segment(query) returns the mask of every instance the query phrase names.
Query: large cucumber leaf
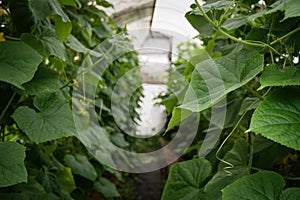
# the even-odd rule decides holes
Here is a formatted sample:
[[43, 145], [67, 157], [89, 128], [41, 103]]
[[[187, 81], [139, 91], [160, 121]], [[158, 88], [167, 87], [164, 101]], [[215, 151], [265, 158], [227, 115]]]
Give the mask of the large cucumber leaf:
[[183, 104], [179, 107], [194, 112], [199, 112], [208, 108], [214, 105], [220, 101], [225, 98], [228, 93], [235, 90], [240, 87], [244, 85], [252, 79], [263, 70], [263, 63], [264, 59], [262, 55], [258, 54], [255, 50], [247, 49], [243, 49], [239, 45], [234, 51], [227, 55], [223, 57], [219, 58], [215, 60], [209, 59], [205, 61], [199, 63], [196, 67], [193, 73], [190, 85], [186, 94], [186, 97]]
[[204, 184], [206, 179], [207, 179], [211, 172], [211, 165], [209, 161], [204, 159], [196, 159], [192, 160], [179, 163], [173, 165], [170, 171], [169, 176], [162, 195], [162, 200], [177, 200], [181, 199], [190, 200], [198, 200], [205, 199], [205, 195], [203, 189]]
[[34, 107], [40, 111], [38, 112], [26, 106], [22, 106], [17, 109], [13, 115], [13, 117], [17, 123], [20, 128], [24, 131], [33, 142], [43, 142], [52, 140], [73, 135], [77, 132], [76, 131], [71, 110], [67, 102], [61, 99], [55, 94], [44, 94], [34, 98]]
[[15, 142], [4, 142], [0, 144], [0, 187], [5, 187], [13, 185], [19, 183], [23, 182], [27, 182], [27, 172], [24, 164], [25, 154], [25, 148], [21, 145]]
[[279, 200], [285, 184], [283, 178], [278, 174], [274, 172], [266, 171], [263, 171], [247, 176], [241, 178], [235, 182], [229, 185], [222, 190], [222, 200], [247, 200], [251, 199], [268, 200]]
[[63, 42], [58, 39], [54, 30], [50, 28], [40, 28], [38, 32], [34, 35], [30, 33], [26, 33], [22, 34], [21, 39], [30, 46], [40, 53], [41, 55], [49, 57], [50, 56], [56, 56], [62, 59], [67, 60], [67, 50], [64, 45]]
[[35, 51], [24, 43], [22, 42], [14, 42], [9, 41], [5, 42], [0, 42], [0, 80], [11, 84], [19, 88], [23, 89], [22, 84], [31, 80], [33, 77], [39, 65], [42, 61], [42, 57]]
[[300, 111], [300, 88], [287, 88], [285, 89], [281, 89], [275, 92], [263, 101], [255, 111], [252, 117], [250, 126], [250, 130], [259, 134], [269, 139], [288, 147], [298, 150], [300, 150]]

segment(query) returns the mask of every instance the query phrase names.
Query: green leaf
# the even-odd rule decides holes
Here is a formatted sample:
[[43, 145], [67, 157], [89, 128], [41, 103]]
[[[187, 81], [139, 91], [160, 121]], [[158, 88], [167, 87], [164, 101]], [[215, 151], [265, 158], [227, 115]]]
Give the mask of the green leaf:
[[113, 7], [113, 5], [107, 1], [105, 0], [96, 0], [98, 6], [99, 5], [100, 5], [106, 8], [111, 7]]
[[206, 180], [211, 172], [211, 165], [209, 161], [204, 159], [194, 159], [192, 160], [174, 164], [171, 168], [168, 179], [165, 186], [162, 196], [162, 200], [178, 200], [176, 199], [193, 200], [206, 199], [203, 189], [203, 184], [204, 186]]
[[258, 89], [262, 89], [266, 87], [273, 86], [295, 86], [300, 85], [300, 71], [298, 68], [294, 67], [286, 67], [280, 70], [276, 64], [272, 64], [272, 65], [266, 67], [263, 72], [260, 79], [261, 87]]
[[51, 56], [56, 56], [64, 60], [67, 60], [67, 51], [62, 41], [59, 40], [56, 35], [53, 29], [49, 28], [40, 28], [42, 29], [38, 31], [38, 33], [34, 35], [29, 33], [22, 34], [21, 39], [23, 41], [33, 48], [41, 54], [48, 57]]
[[[55, 27], [58, 38], [64, 41], [67, 39], [70, 34], [72, 29], [72, 25], [71, 21], [67, 15], [65, 14], [58, 1], [56, 0], [30, 0], [29, 5], [30, 9], [37, 19], [41, 20], [45, 19], [49, 16], [56, 16], [55, 19]], [[68, 1], [67, 3], [73, 3], [69, 1]]]
[[239, 115], [242, 115], [244, 112], [256, 109], [261, 102], [261, 100], [259, 98], [255, 97], [246, 97], [243, 101], [240, 108]]
[[129, 147], [130, 144], [126, 141], [125, 137], [126, 136], [122, 133], [115, 132], [115, 133], [110, 134], [110, 140], [115, 144], [120, 147], [124, 148], [125, 147]]
[[271, 9], [265, 9], [262, 11], [250, 16], [248, 20], [249, 22], [253, 22], [256, 18], [264, 17], [262, 16], [272, 14], [278, 11], [280, 11], [284, 12], [285, 17], [281, 20], [283, 21], [287, 19], [295, 17], [299, 17], [300, 15], [298, 7], [299, 5], [299, 0], [287, 0], [283, 1], [277, 1], [269, 7]]
[[3, 81], [12, 84], [17, 87], [23, 89], [22, 84], [29, 81], [33, 78], [34, 74], [38, 68], [39, 65], [42, 61], [42, 57], [35, 51], [24, 43], [22, 42], [14, 42], [8, 41], [6, 42], [0, 42], [0, 81]]
[[218, 167], [218, 171], [207, 184], [204, 189], [208, 199], [215, 199], [213, 200], [221, 199], [221, 190], [226, 186], [232, 183], [240, 178], [249, 174], [248, 162], [249, 158], [248, 151], [248, 147], [247, 142], [243, 139], [237, 139], [233, 148], [224, 156], [223, 160], [224, 160], [232, 165], [232, 166], [229, 165], [225, 163], [221, 162], [220, 163]]
[[242, 26], [246, 24], [247, 20], [245, 17], [241, 17], [239, 18], [229, 18], [227, 21], [226, 19], [225, 23], [221, 26], [227, 30], [233, 30], [237, 29]]
[[19, 183], [23, 182], [27, 182], [27, 172], [24, 164], [25, 154], [25, 148], [21, 145], [15, 142], [2, 142], [0, 145], [0, 187], [5, 187], [13, 185]]
[[76, 1], [72, 0], [59, 0], [59, 2], [63, 5], [69, 6], [73, 6], [73, 7], [77, 8], [77, 6]]
[[71, 110], [67, 102], [61, 99], [55, 94], [44, 94], [34, 98], [34, 105], [38, 112], [26, 106], [22, 106], [18, 108], [15, 112], [12, 117], [14, 118], [18, 125], [27, 135], [33, 142], [43, 142], [53, 140], [64, 137], [75, 135], [76, 131]]
[[[220, 128], [227, 128], [235, 126], [240, 117], [239, 114], [239, 110], [241, 106], [242, 99], [233, 93], [229, 95], [228, 94], [226, 101], [222, 101], [214, 105], [213, 112], [218, 114], [215, 115], [214, 114], [212, 118], [212, 109], [208, 109], [201, 112], [201, 114], [203, 114], [206, 119], [210, 121], [210, 124], [213, 124]], [[225, 114], [220, 114], [218, 113], [223, 113]]]
[[211, 36], [213, 33], [213, 27], [203, 16], [196, 14], [192, 10], [185, 15], [186, 18], [193, 27], [202, 35], [207, 36]]
[[47, 193], [54, 193], [60, 195], [62, 194], [61, 191], [60, 187], [58, 183], [57, 177], [55, 173], [50, 171], [46, 166], [43, 166], [40, 170], [37, 176], [36, 175], [36, 180], [42, 185]]
[[298, 150], [300, 150], [300, 135], [299, 131], [300, 129], [300, 100], [300, 92], [299, 88], [287, 88], [285, 89], [281, 89], [275, 92], [265, 99], [255, 111], [252, 117], [250, 126], [250, 130], [259, 134], [269, 139], [288, 147]]
[[120, 197], [120, 195], [115, 185], [107, 179], [102, 177], [98, 181], [94, 183], [94, 189], [99, 192], [102, 193], [105, 198], [111, 198]]
[[11, 200], [59, 200], [60, 198], [51, 193], [45, 193], [37, 194], [33, 193], [25, 194], [9, 193], [5, 193], [1, 194], [0, 192], [0, 199]]
[[56, 16], [55, 19], [55, 27], [56, 33], [59, 39], [63, 41], [66, 41], [68, 38], [72, 30], [72, 23], [70, 22], [64, 22], [61, 16]]
[[71, 34], [66, 42], [66, 45], [70, 48], [77, 52], [86, 53], [90, 53], [92, 55], [96, 57], [101, 57], [102, 54], [96, 51], [91, 50], [86, 47], [79, 41], [78, 40], [77, 38], [72, 35]]
[[[189, 22], [200, 34], [201, 35], [211, 37], [213, 34], [213, 27], [205, 18], [199, 10], [200, 9], [196, 8], [195, 9], [187, 13], [186, 14], [185, 16]], [[203, 9], [210, 18], [216, 17], [215, 16], [215, 12], [225, 10], [231, 2], [223, 0], [224, 1], [218, 1], [210, 3], [208, 3], [203, 6]]]
[[71, 34], [66, 42], [66, 45], [70, 48], [77, 52], [86, 53], [90, 51], [90, 50], [81, 43], [75, 36], [72, 35]]
[[274, 172], [266, 171], [263, 171], [241, 178], [235, 182], [229, 185], [222, 190], [222, 200], [247, 200], [251, 199], [268, 200], [278, 200], [283, 190], [285, 184], [283, 178], [278, 174]]
[[299, 17], [300, 15], [299, 10], [299, 6], [298, 8], [300, 1], [298, 0], [287, 0], [283, 1], [279, 1], [274, 3], [271, 7], [275, 7], [274, 8], [270, 10], [265, 14], [270, 14], [279, 11], [284, 11], [285, 16], [283, 20], [281, 21], [283, 21], [289, 18], [295, 17]]
[[223, 99], [229, 93], [244, 85], [252, 79], [263, 70], [263, 64], [264, 60], [263, 55], [258, 54], [257, 52], [249, 49], [241, 49], [241, 46], [238, 46], [234, 51], [227, 55], [223, 57], [219, 58], [215, 60], [209, 59], [205, 61], [199, 63], [196, 67], [193, 73], [192, 78], [183, 103], [180, 107], [181, 108], [189, 110], [193, 112], [199, 112], [208, 108], [214, 105]]
[[59, 86], [58, 82], [59, 78], [59, 74], [57, 72], [42, 65], [41, 65], [35, 74], [33, 79], [31, 81], [26, 83], [21, 86], [23, 86], [25, 90], [20, 90], [19, 92], [23, 95], [39, 95], [45, 93], [51, 93], [56, 92], [59, 90]]
[[172, 116], [168, 124], [168, 126], [166, 132], [167, 132], [176, 126], [185, 119], [192, 115], [193, 113], [191, 111], [183, 109], [178, 108], [174, 108], [172, 112]]
[[32, 12], [35, 16], [37, 19], [41, 20], [45, 19], [49, 16], [52, 15], [56, 15], [60, 16], [63, 22], [70, 22], [70, 20], [66, 14], [65, 14], [57, 0], [30, 0], [29, 2], [29, 6]]
[[60, 171], [57, 175], [59, 184], [62, 190], [68, 193], [71, 193], [75, 188], [76, 190], [76, 186], [72, 173], [71, 168], [69, 168], [65, 167], [63, 171]]
[[287, 189], [283, 192], [282, 197], [281, 199], [284, 200], [299, 200], [300, 198], [300, 188], [289, 188]]
[[69, 167], [71, 168], [73, 173], [81, 176], [92, 181], [95, 181], [97, 177], [97, 173], [94, 167], [87, 158], [86, 156], [78, 154], [73, 155], [66, 155], [64, 159], [64, 160]]

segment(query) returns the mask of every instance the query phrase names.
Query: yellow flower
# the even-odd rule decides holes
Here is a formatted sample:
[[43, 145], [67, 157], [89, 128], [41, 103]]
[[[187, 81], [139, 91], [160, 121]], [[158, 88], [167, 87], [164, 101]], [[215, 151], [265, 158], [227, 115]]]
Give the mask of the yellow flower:
[[7, 14], [6, 13], [4, 9], [0, 9], [0, 16], [5, 15], [3, 14]]
[[0, 32], [0, 42], [3, 41], [5, 41], [4, 34], [3, 32]]
[[79, 114], [83, 116], [87, 113], [86, 112], [82, 107], [79, 111]]
[[79, 87], [78, 81], [75, 79], [73, 79], [73, 83], [75, 87]]

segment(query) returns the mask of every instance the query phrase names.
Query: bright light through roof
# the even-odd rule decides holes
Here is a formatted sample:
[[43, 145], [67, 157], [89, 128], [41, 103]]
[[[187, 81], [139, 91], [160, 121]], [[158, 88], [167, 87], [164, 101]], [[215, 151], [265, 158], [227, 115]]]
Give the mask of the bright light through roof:
[[[157, 0], [154, 12], [152, 27], [154, 29], [159, 29], [174, 32], [178, 34], [182, 35], [186, 37], [191, 38], [197, 35], [197, 33], [195, 29], [190, 25], [184, 15], [185, 15], [186, 12], [190, 11], [190, 5], [195, 2], [193, 1], [195, 0]], [[164, 33], [167, 34], [169, 33]]]

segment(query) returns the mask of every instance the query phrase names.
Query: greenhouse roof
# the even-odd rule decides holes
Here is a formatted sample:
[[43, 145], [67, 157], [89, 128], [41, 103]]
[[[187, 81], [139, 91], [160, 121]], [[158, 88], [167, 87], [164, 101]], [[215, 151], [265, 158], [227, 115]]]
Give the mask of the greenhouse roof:
[[168, 0], [113, 0], [109, 1], [114, 5], [114, 8], [110, 8], [107, 12], [120, 24], [126, 24], [129, 30], [145, 28], [160, 29], [159, 31], [168, 35], [172, 36], [175, 34], [179, 34], [190, 39], [191, 38], [197, 35], [196, 31], [194, 30], [185, 18], [184, 15], [190, 8], [188, 7], [195, 1], [191, 0], [180, 1]]

